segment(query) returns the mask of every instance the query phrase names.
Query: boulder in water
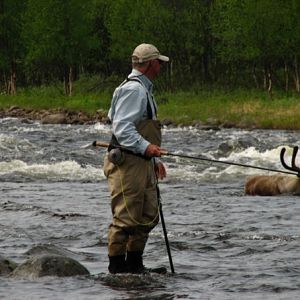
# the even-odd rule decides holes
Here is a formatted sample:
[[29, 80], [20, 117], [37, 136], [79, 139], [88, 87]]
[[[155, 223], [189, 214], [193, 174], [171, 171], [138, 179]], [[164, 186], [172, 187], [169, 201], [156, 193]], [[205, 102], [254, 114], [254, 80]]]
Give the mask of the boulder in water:
[[81, 275], [89, 275], [89, 271], [85, 267], [75, 260], [71, 258], [65, 256], [55, 255], [41, 255], [43, 256], [31, 257], [25, 262], [19, 265], [12, 273], [12, 277], [33, 278], [48, 276], [56, 276], [61, 277]]
[[7, 275], [11, 273], [17, 266], [18, 265], [14, 262], [0, 255], [0, 275]]
[[58, 255], [63, 256], [70, 257], [76, 260], [80, 260], [85, 258], [85, 256], [74, 252], [64, 248], [51, 244], [39, 244], [28, 250], [25, 254], [29, 257], [33, 257], [47, 255]]

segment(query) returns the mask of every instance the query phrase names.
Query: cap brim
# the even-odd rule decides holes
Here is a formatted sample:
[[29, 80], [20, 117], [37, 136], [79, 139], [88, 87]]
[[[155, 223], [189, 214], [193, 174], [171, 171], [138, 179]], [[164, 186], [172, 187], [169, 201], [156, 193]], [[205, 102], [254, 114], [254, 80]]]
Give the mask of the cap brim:
[[162, 55], [160, 55], [156, 58], [162, 61], [167, 62], [169, 61], [169, 57]]

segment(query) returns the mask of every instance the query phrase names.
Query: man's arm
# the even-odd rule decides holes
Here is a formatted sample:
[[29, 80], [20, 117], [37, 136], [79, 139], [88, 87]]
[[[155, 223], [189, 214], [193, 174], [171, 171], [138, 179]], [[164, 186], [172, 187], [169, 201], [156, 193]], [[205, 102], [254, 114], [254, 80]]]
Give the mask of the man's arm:
[[[120, 144], [130, 150], [136, 153], [144, 154], [147, 148], [150, 143], [143, 138], [136, 130], [136, 125], [144, 118], [144, 114], [147, 108], [147, 97], [144, 91], [139, 88], [134, 87], [130, 89], [126, 88], [119, 92], [117, 103], [115, 105], [115, 113], [114, 113], [112, 126], [113, 132], [117, 139]], [[132, 85], [139, 83], [131, 83]]]

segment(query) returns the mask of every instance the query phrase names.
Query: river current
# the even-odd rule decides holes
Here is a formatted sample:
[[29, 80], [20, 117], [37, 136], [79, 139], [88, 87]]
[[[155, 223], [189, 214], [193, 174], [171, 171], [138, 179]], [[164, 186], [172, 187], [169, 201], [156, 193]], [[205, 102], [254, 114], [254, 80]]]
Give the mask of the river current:
[[[27, 259], [26, 252], [37, 246], [54, 247], [70, 253], [89, 270], [91, 276], [71, 277], [43, 277], [36, 279], [20, 279], [2, 276], [0, 280], [0, 299], [183, 299], [298, 299], [300, 294], [300, 200], [295, 196], [256, 197], [244, 195], [244, 183], [247, 176], [255, 174], [275, 174], [256, 169], [176, 157], [163, 157], [169, 176], [160, 185], [164, 216], [175, 270], [175, 274], [171, 274], [161, 223], [152, 231], [144, 255], [144, 264], [149, 267], [165, 265], [169, 272], [165, 275], [109, 275], [107, 269], [107, 229], [111, 219], [109, 194], [102, 168], [105, 149], [88, 149], [81, 147], [96, 140], [109, 141], [110, 127], [101, 124], [85, 125], [47, 125], [19, 119], [0, 119], [0, 254], [18, 263], [22, 263]], [[178, 154], [204, 157], [209, 159], [247, 164], [262, 167], [283, 170], [279, 157], [282, 146], [287, 148], [286, 162], [290, 162], [293, 146], [300, 144], [300, 132], [291, 131], [221, 129], [217, 130], [204, 130], [188, 127], [163, 129], [163, 148]]]

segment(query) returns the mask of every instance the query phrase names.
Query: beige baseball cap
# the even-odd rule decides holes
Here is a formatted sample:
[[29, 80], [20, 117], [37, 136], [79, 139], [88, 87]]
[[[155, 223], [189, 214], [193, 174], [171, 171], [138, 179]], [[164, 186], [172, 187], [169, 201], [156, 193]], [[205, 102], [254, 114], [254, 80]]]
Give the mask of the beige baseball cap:
[[152, 44], [148, 44], [142, 43], [144, 44], [141, 44], [134, 49], [132, 56], [132, 62], [135, 63], [141, 63], [149, 61], [154, 59], [158, 59], [165, 62], [169, 61], [169, 57], [160, 54], [160, 53], [157, 48], [153, 45]]

